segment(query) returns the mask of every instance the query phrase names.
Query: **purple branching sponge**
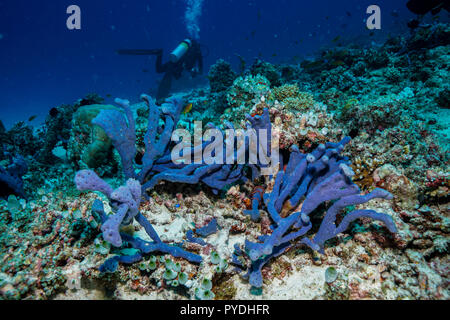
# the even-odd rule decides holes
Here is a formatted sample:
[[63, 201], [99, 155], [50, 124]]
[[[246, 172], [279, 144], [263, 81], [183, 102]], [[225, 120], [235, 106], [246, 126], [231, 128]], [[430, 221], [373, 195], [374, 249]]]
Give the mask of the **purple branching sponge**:
[[129, 225], [139, 213], [139, 207], [141, 200], [141, 191], [139, 182], [133, 179], [129, 179], [126, 183], [126, 185], [113, 190], [111, 186], [100, 178], [96, 173], [90, 170], [81, 170], [76, 174], [75, 181], [78, 190], [83, 191], [87, 191], [89, 190], [102, 192], [110, 200], [112, 207], [116, 209], [116, 213], [107, 219], [102, 225], [101, 230], [102, 230], [104, 239], [117, 247], [122, 246], [122, 240], [119, 233], [119, 229], [121, 225]]
[[[244, 164], [216, 164], [212, 159], [215, 155], [215, 151], [211, 153], [210, 158], [204, 158], [201, 163], [186, 164], [173, 162], [170, 147], [172, 135], [179, 120], [183, 105], [182, 100], [175, 98], [170, 99], [159, 108], [149, 96], [142, 94], [141, 98], [149, 107], [148, 127], [144, 138], [145, 152], [142, 159], [142, 165], [138, 166], [134, 161], [136, 153], [136, 131], [135, 122], [129, 105], [129, 101], [120, 99], [114, 100], [124, 110], [102, 110], [92, 122], [103, 129], [120, 155], [125, 177], [128, 179], [126, 185], [114, 190], [91, 170], [83, 170], [77, 173], [75, 182], [79, 190], [94, 190], [102, 192], [108, 197], [115, 212], [113, 216], [103, 221], [102, 230], [104, 239], [118, 247], [122, 245], [124, 235], [119, 232], [120, 226], [129, 224], [135, 219], [141, 224], [155, 243], [146, 243], [141, 240], [126, 241], [131, 245], [139, 247], [144, 253], [151, 249], [169, 252], [173, 255], [180, 256], [195, 262], [200, 262], [202, 257], [184, 251], [178, 247], [171, 247], [162, 243], [152, 226], [139, 211], [141, 195], [146, 196], [146, 190], [152, 188], [161, 181], [167, 181], [192, 184], [203, 183], [211, 188], [213, 192], [217, 193], [226, 186], [244, 179]], [[268, 109], [264, 109], [263, 116], [247, 117], [248, 122], [245, 133], [256, 134], [258, 139], [258, 147], [269, 151], [271, 127]], [[103, 266], [105, 270], [109, 270], [119, 262], [131, 263], [140, 257], [118, 257]], [[246, 141], [243, 148], [233, 151], [233, 158], [237, 159], [249, 152], [249, 142]], [[268, 142], [265, 146], [260, 143], [257, 129], [266, 129], [269, 135]], [[211, 140], [190, 149], [192, 155], [202, 152], [215, 140]], [[259, 174], [258, 168], [263, 166], [259, 163], [252, 166], [253, 179]], [[105, 214], [97, 207], [93, 212], [105, 218]], [[227, 161], [226, 144], [222, 144], [224, 159]], [[210, 129], [217, 129], [213, 125], [209, 125]], [[237, 136], [233, 142], [237, 147]], [[164, 125], [160, 125], [160, 120], [164, 120]], [[216, 230], [213, 224], [211, 230]], [[228, 124], [230, 130], [233, 126]]]
[[[128, 100], [116, 99], [116, 103], [123, 109], [124, 113], [117, 110], [102, 110], [92, 123], [102, 127], [121, 157], [125, 177], [136, 179], [141, 183], [144, 197], [146, 195], [145, 191], [152, 188], [161, 181], [166, 181], [193, 184], [202, 182], [209, 186], [216, 193], [226, 186], [243, 178], [243, 165], [211, 164], [208, 157], [199, 164], [177, 164], [172, 161], [170, 145], [173, 132], [176, 128], [183, 106], [182, 100], [175, 98], [170, 99], [159, 108], [154, 102], [152, 98], [142, 94], [141, 99], [148, 105], [149, 112], [147, 132], [144, 136], [145, 153], [142, 158], [143, 164], [139, 166], [134, 163], [136, 152], [136, 139], [135, 124]], [[204, 142], [198, 149], [191, 148], [191, 156], [199, 151], [201, 152], [214, 141]], [[265, 124], [270, 126], [270, 121], [263, 122], [259, 121], [260, 126]], [[159, 125], [162, 118], [164, 125]], [[211, 124], [210, 129], [216, 129]], [[223, 145], [224, 151], [227, 146]]]
[[[148, 128], [144, 137], [145, 153], [142, 159], [143, 163], [140, 167], [134, 163], [136, 152], [136, 129], [135, 122], [128, 100], [116, 99], [116, 103], [122, 108], [123, 112], [119, 110], [102, 110], [92, 122], [103, 129], [120, 155], [124, 174], [127, 180], [126, 185], [120, 187], [115, 190], [94, 172], [90, 170], [81, 170], [76, 174], [75, 183], [80, 191], [92, 190], [101, 192], [107, 196], [115, 213], [114, 215], [107, 217], [103, 210], [103, 206], [96, 202], [93, 207], [93, 213], [102, 217], [102, 224], [101, 229], [105, 240], [117, 247], [123, 246], [123, 238], [130, 245], [144, 253], [159, 251], [172, 254], [177, 257], [183, 257], [191, 261], [201, 263], [201, 257], [185, 251], [181, 248], [163, 243], [150, 223], [139, 211], [142, 196], [145, 189], [142, 185], [148, 178], [163, 171], [176, 167], [171, 160], [169, 147], [172, 133], [178, 122], [183, 106], [182, 100], [175, 98], [170, 99], [159, 108], [149, 96], [143, 94], [141, 98], [149, 108]], [[145, 230], [154, 242], [148, 242], [138, 239], [131, 240], [129, 236], [119, 233], [120, 226], [131, 224], [134, 218]], [[120, 256], [108, 260], [100, 269], [107, 271], [113, 271], [118, 262], [131, 263], [141, 259], [142, 255], [138, 254], [132, 257]], [[160, 119], [164, 120], [164, 126], [159, 126]]]
[[[163, 243], [149, 221], [139, 212], [139, 208], [141, 200], [141, 184], [136, 180], [132, 179], [128, 179], [125, 186], [122, 186], [114, 190], [94, 172], [90, 170], [81, 170], [76, 174], [75, 181], [77, 188], [81, 191], [93, 190], [101, 192], [107, 196], [112, 206], [117, 211], [114, 215], [107, 217], [100, 201], [95, 201], [92, 209], [93, 213], [100, 216], [102, 221], [101, 229], [103, 234], [103, 238], [114, 246], [120, 248], [123, 244], [123, 239], [133, 247], [142, 252], [131, 257], [132, 256], [118, 256], [107, 260], [99, 270], [113, 272], [117, 268], [118, 262], [127, 263], [132, 263], [138, 261], [142, 258], [142, 254], [158, 251], [171, 254], [177, 257], [182, 257], [197, 263], [201, 262], [201, 257], [192, 253], [184, 251], [182, 248]], [[154, 242], [146, 242], [142, 240], [133, 238], [120, 232], [120, 227], [131, 224], [134, 218], [142, 226], [153, 241]]]
[[[225, 187], [240, 180], [245, 180], [243, 164], [227, 161], [227, 144], [222, 145], [223, 162], [219, 164], [214, 161], [216, 157], [215, 152], [208, 156], [204, 156], [201, 163], [184, 164], [173, 161], [170, 147], [172, 135], [178, 122], [184, 105], [182, 100], [177, 98], [171, 98], [159, 108], [152, 98], [144, 94], [140, 97], [147, 105], [149, 109], [148, 126], [144, 138], [145, 152], [142, 158], [142, 165], [136, 165], [134, 161], [136, 153], [136, 128], [128, 100], [116, 99], [116, 103], [124, 110], [102, 110], [92, 122], [103, 129], [120, 155], [125, 177], [135, 179], [141, 183], [143, 195], [147, 196], [146, 191], [162, 181], [166, 181], [191, 184], [203, 183], [211, 188], [216, 194]], [[248, 121], [245, 134], [255, 134], [259, 142], [259, 129], [265, 129], [268, 136], [267, 145], [258, 142], [257, 153], [262, 147], [270, 156], [271, 134], [271, 126], [268, 109], [265, 109], [261, 116], [247, 117]], [[203, 152], [215, 139], [190, 148], [191, 158]], [[249, 153], [249, 143], [247, 140], [244, 147], [233, 151], [232, 156], [237, 159]], [[259, 175], [259, 169], [265, 166], [259, 163], [251, 165], [253, 180]], [[212, 125], [208, 124], [209, 129], [221, 130]], [[237, 137], [234, 137], [233, 143], [237, 146]], [[234, 129], [230, 123], [227, 129]], [[160, 126], [160, 119], [164, 124]]]
[[[149, 114], [147, 131], [144, 137], [145, 153], [142, 158], [143, 164], [140, 168], [134, 163], [136, 152], [136, 133], [135, 122], [129, 104], [129, 100], [115, 99], [116, 103], [123, 109], [123, 113], [118, 110], [102, 110], [92, 122], [102, 128], [110, 139], [120, 155], [125, 177], [136, 179], [142, 183], [151, 172], [156, 160], [161, 158], [169, 152], [169, 147], [172, 133], [179, 119], [183, 106], [182, 100], [177, 98], [173, 98], [161, 106], [161, 111], [150, 97], [142, 94], [141, 99], [149, 106]], [[164, 126], [158, 125], [161, 117], [164, 121]], [[136, 169], [140, 169], [139, 173], [136, 174]], [[159, 133], [159, 139], [156, 137]]]
[[[245, 277], [249, 279], [249, 283], [255, 287], [262, 287], [263, 283], [261, 269], [271, 258], [278, 256], [297, 243], [306, 245], [314, 250], [324, 253], [324, 245], [327, 240], [346, 230], [351, 222], [362, 217], [366, 217], [382, 221], [391, 232], [397, 232], [395, 224], [390, 216], [370, 210], [356, 210], [346, 214], [339, 225], [335, 224], [337, 215], [346, 207], [364, 203], [374, 198], [392, 199], [392, 194], [382, 189], [376, 189], [367, 195], [360, 195], [360, 190], [352, 181], [353, 172], [346, 157], [339, 156], [342, 150], [351, 139], [347, 137], [338, 143], [329, 143], [321, 145], [309, 154], [305, 155], [300, 152], [297, 147], [293, 147], [288, 163], [283, 171], [278, 171], [272, 191], [263, 195], [264, 203], [273, 222], [272, 229], [272, 234], [260, 237], [258, 242], [246, 241], [245, 246], [246, 252], [252, 263]], [[322, 204], [330, 201], [335, 201], [326, 212], [318, 231], [312, 239], [306, 236], [312, 227], [310, 216]], [[301, 209], [283, 218], [282, 213], [288, 213], [298, 207], [301, 203]]]
[[[209, 157], [204, 157], [202, 163], [195, 163], [183, 165], [174, 165], [168, 155], [161, 158], [155, 162], [154, 170], [159, 172], [150, 178], [143, 186], [143, 190], [151, 189], [161, 181], [166, 181], [191, 184], [202, 183], [210, 187], [213, 192], [217, 194], [219, 190], [240, 180], [245, 180], [243, 164], [217, 164]], [[264, 149], [269, 150], [270, 142], [271, 126], [268, 109], [264, 109], [263, 115], [251, 117], [247, 115], [248, 122], [245, 133], [255, 133], [259, 142], [259, 129], [265, 129], [268, 134], [267, 145]], [[244, 147], [235, 149], [231, 155], [234, 159], [238, 159], [249, 152], [249, 143], [246, 139]], [[258, 162], [250, 166], [252, 169], [252, 179], [255, 179], [259, 174], [259, 168], [264, 166]], [[231, 156], [227, 154], [227, 145], [224, 143], [222, 147], [223, 163], [229, 163], [226, 158]], [[203, 143], [200, 150], [204, 150], [212, 141]], [[221, 130], [210, 124], [208, 125], [210, 129]], [[233, 145], [237, 147], [237, 137], [234, 137]], [[192, 148], [191, 155], [196, 154], [196, 148]], [[228, 124], [228, 129], [234, 129], [231, 124]], [[255, 151], [259, 153], [260, 143]]]
[[[178, 167], [171, 161], [169, 147], [172, 133], [178, 122], [184, 103], [179, 99], [173, 98], [159, 108], [149, 96], [142, 94], [141, 99], [145, 101], [149, 109], [148, 128], [144, 137], [145, 153], [142, 159], [143, 163], [139, 173], [135, 173], [138, 166], [134, 163], [136, 152], [136, 131], [135, 122], [129, 105], [129, 101], [116, 98], [116, 102], [124, 111], [114, 110], [102, 110], [92, 122], [102, 128], [111, 140], [120, 155], [125, 177], [128, 179], [125, 186], [122, 186], [115, 190], [91, 170], [81, 170], [76, 174], [75, 181], [77, 188], [81, 191], [91, 190], [100, 191], [108, 197], [115, 212], [113, 216], [107, 218], [101, 208], [93, 208], [96, 214], [100, 214], [103, 218], [101, 229], [105, 240], [117, 247], [122, 246], [124, 235], [119, 233], [120, 226], [130, 224], [134, 219], [142, 225], [154, 243], [145, 243], [141, 241], [126, 241], [132, 245], [138, 243], [142, 252], [162, 251], [197, 262], [201, 262], [201, 257], [185, 251], [178, 247], [174, 247], [163, 243], [150, 223], [139, 211], [139, 207], [143, 189], [141, 185], [145, 180], [154, 175]], [[118, 262], [132, 263], [140, 257], [116, 257], [102, 266], [103, 269], [111, 271]], [[225, 175], [219, 175], [210, 166], [201, 177], [210, 172], [216, 175], [217, 179]], [[197, 183], [199, 178], [192, 175], [195, 179], [180, 179], [184, 182]], [[227, 182], [238, 176], [229, 169]], [[162, 117], [164, 125], [160, 127], [159, 122]]]

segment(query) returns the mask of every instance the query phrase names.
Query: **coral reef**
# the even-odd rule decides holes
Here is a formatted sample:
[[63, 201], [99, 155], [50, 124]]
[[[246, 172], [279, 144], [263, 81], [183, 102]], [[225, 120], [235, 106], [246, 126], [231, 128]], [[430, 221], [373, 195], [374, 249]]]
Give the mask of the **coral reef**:
[[210, 83], [211, 92], [216, 93], [214, 92], [219, 92], [227, 90], [233, 83], [236, 78], [237, 78], [237, 74], [232, 70], [231, 65], [227, 62], [221, 59], [219, 59], [210, 69], [208, 74], [208, 78]]
[[98, 126], [92, 124], [92, 120], [99, 114], [101, 110], [109, 109], [116, 109], [112, 106], [94, 104], [80, 107], [73, 115], [71, 128], [70, 138], [68, 142], [68, 149], [67, 151], [69, 160], [79, 168], [89, 168], [98, 169], [102, 164], [105, 165], [111, 157], [112, 145], [111, 141], [102, 129]]
[[[234, 82], [232, 86], [228, 92], [227, 99], [229, 106], [234, 109], [232, 114], [242, 115], [242, 116], [248, 113], [248, 108], [261, 98], [262, 96], [266, 96], [270, 91], [270, 83], [267, 78], [259, 74], [255, 75], [256, 76], [251, 75], [244, 77], [238, 77]], [[236, 110], [235, 108], [239, 108], [243, 111]]]
[[[448, 24], [421, 24], [408, 35], [391, 36], [382, 44], [375, 43], [368, 47], [342, 41], [297, 64], [278, 64], [257, 60], [246, 70], [242, 59], [239, 77], [227, 62], [220, 60], [209, 70], [209, 86], [184, 92], [158, 107], [149, 96], [142, 95], [142, 102], [132, 105], [126, 100], [117, 100], [119, 107], [106, 105], [98, 95], [91, 94], [73, 104], [54, 107], [42, 127], [34, 128], [22, 121], [7, 130], [0, 124], [0, 182], [2, 189], [0, 204], [0, 299], [393, 299], [450, 299], [448, 288], [449, 218], [449, 63]], [[201, 129], [223, 131], [233, 128], [242, 129], [243, 135], [259, 128], [266, 129], [278, 140], [281, 162], [272, 176], [260, 175], [263, 164], [215, 165], [213, 160], [231, 140], [219, 143], [207, 134], [200, 145], [179, 150], [180, 162], [172, 163], [171, 153], [182, 138], [171, 140], [177, 129], [185, 128], [192, 134], [199, 129], [193, 122], [212, 122]], [[198, 163], [183, 163], [199, 151], [212, 146], [218, 147]], [[247, 144], [240, 152], [249, 153]]]
[[33, 131], [33, 127], [27, 125], [23, 122], [17, 122], [11, 129], [7, 130], [0, 130], [0, 143], [1, 149], [0, 156], [0, 160], [6, 159], [6, 153], [20, 155], [24, 157], [35, 156], [38, 152], [40, 147], [39, 143], [39, 139], [35, 136]]
[[256, 59], [250, 69], [250, 71], [251, 75], [255, 76], [255, 77], [259, 75], [265, 78], [269, 81], [272, 86], [277, 86], [281, 85], [281, 74], [277, 68], [273, 65], [267, 62], [263, 61], [259, 59]]

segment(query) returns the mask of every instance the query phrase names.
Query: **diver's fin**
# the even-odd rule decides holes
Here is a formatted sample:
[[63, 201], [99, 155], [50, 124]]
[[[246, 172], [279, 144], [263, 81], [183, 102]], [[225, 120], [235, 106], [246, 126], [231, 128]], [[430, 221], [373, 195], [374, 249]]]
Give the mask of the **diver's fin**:
[[120, 49], [116, 51], [119, 55], [157, 55], [162, 53], [162, 49]]

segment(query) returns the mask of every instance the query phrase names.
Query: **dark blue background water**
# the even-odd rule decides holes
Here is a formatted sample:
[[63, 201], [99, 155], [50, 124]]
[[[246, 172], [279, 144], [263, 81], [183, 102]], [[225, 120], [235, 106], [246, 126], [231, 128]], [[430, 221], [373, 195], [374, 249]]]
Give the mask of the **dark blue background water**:
[[[154, 74], [154, 57], [129, 57], [116, 55], [115, 50], [119, 48], [164, 48], [166, 56], [187, 35], [184, 20], [185, 0], [135, 0], [131, 1], [119, 0], [98, 1], [86, 0], [47, 0], [41, 1], [13, 0], [0, 2], [0, 117], [7, 127], [19, 120], [25, 120], [33, 114], [40, 115], [32, 124], [39, 125], [50, 108], [66, 103], [70, 103], [90, 92], [96, 92], [103, 96], [107, 94], [137, 101], [141, 93], [157, 86], [157, 81], [162, 76]], [[355, 41], [379, 41], [389, 33], [408, 32], [405, 24], [412, 16], [405, 7], [406, 0], [347, 0], [343, 1], [323, 0], [308, 1], [304, 0], [205, 0], [200, 21], [200, 41], [209, 48], [209, 53], [205, 59], [205, 76], [211, 64], [219, 58], [229, 60], [237, 70], [239, 61], [235, 54], [243, 56], [249, 63], [261, 53], [264, 60], [272, 62], [289, 62], [295, 56], [303, 57], [312, 54], [323, 46], [334, 44], [330, 41], [339, 35], [342, 39], [351, 38]], [[382, 11], [382, 30], [377, 30], [371, 38], [365, 24], [366, 9], [369, 4], [378, 4]], [[72, 4], [80, 5], [82, 16], [82, 30], [69, 31], [66, 27], [66, 8]]]

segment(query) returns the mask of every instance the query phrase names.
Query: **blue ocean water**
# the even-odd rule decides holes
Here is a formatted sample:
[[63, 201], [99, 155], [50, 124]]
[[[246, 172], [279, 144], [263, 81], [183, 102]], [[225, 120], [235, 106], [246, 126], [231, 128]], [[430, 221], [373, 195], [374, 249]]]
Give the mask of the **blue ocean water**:
[[[16, 122], [37, 115], [32, 125], [40, 125], [50, 109], [65, 103], [69, 104], [89, 93], [95, 92], [103, 96], [112, 96], [105, 102], [112, 102], [113, 97], [125, 97], [133, 101], [138, 99], [141, 93], [154, 91], [161, 76], [154, 72], [155, 57], [139, 56], [119, 56], [114, 51], [120, 48], [138, 48], [142, 49], [163, 48], [165, 61], [172, 49], [188, 35], [186, 18], [186, 8], [200, 9], [195, 22], [200, 29], [198, 38], [205, 49], [205, 65], [203, 77], [185, 84], [193, 86], [205, 83], [208, 69], [219, 57], [228, 60], [237, 70], [240, 54], [249, 64], [257, 56], [272, 63], [289, 62], [312, 55], [323, 46], [333, 46], [332, 40], [339, 36], [343, 40], [369, 45], [385, 38], [390, 34], [409, 32], [405, 22], [415, 16], [406, 9], [406, 0], [348, 0], [343, 1], [327, 0], [308, 1], [304, 0], [142, 0], [129, 1], [121, 0], [98, 1], [78, 0], [62, 1], [46, 0], [37, 1], [19, 0], [0, 1], [0, 92], [1, 96], [0, 117], [7, 128]], [[382, 28], [371, 34], [366, 27], [366, 9], [371, 3], [380, 6], [382, 14]], [[81, 8], [81, 30], [67, 30], [67, 7], [74, 4]]]

